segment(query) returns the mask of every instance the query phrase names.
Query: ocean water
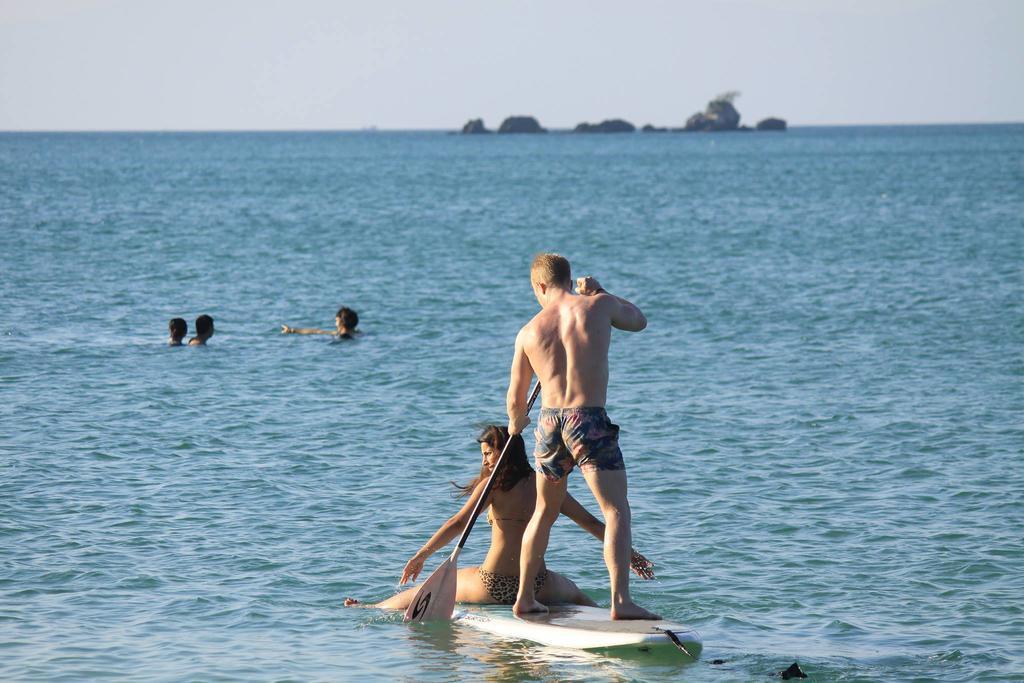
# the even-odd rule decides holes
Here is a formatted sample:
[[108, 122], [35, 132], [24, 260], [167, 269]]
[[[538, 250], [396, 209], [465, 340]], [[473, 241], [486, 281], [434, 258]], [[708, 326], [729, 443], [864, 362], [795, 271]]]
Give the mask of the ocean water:
[[[464, 137], [435, 133], [0, 134], [0, 680], [40, 680], [758, 681], [796, 661], [816, 681], [1024, 679], [1024, 125], [794, 129], [784, 134]], [[407, 628], [398, 616], [340, 606], [348, 595], [375, 601], [393, 594], [403, 563], [457, 506], [448, 481], [466, 481], [478, 470], [477, 430], [487, 421], [500, 421], [514, 334], [536, 309], [527, 280], [529, 259], [553, 249], [647, 312], [648, 330], [614, 335], [609, 400], [629, 469], [635, 545], [656, 563], [657, 581], [632, 584], [639, 602], [701, 631], [706, 647], [699, 661], [648, 661], [552, 650], [490, 638], [447, 624]], [[564, 520], [554, 531], [547, 562], [607, 605], [607, 577], [596, 542]], [[358, 310], [364, 335], [354, 342], [280, 335], [280, 324], [328, 327], [341, 304]], [[212, 314], [217, 332], [206, 348], [166, 348], [167, 320]], [[472, 535], [459, 565], [479, 563], [487, 545], [486, 525]], [[597, 511], [578, 473], [569, 489]]]

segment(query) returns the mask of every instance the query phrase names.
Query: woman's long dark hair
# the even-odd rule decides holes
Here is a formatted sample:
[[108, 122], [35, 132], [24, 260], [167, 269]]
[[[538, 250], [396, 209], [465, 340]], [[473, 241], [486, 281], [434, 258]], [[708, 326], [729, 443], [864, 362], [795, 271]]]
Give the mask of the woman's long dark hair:
[[[495, 478], [495, 488], [507, 492], [533, 471], [527, 460], [524, 441], [521, 435], [514, 435], [500, 469]], [[506, 427], [497, 425], [487, 425], [477, 439], [477, 443], [485, 443], [491, 446], [496, 452], [500, 453], [508, 439], [508, 431]], [[465, 485], [460, 485], [454, 482], [450, 482], [458, 491], [457, 496], [464, 497], [470, 495], [479, 483], [486, 479], [489, 475], [485, 466], [481, 466], [480, 474]]]

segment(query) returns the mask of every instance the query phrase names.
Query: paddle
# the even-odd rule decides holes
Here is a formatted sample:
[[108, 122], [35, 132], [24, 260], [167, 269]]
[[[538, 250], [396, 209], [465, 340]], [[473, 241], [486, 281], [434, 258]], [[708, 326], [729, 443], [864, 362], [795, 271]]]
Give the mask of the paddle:
[[[464, 529], [457, 545], [449, 557], [432, 573], [415, 594], [403, 617], [405, 622], [418, 622], [433, 619], [450, 619], [453, 614], [457, 587], [457, 559], [493, 486], [495, 478], [503, 463], [512, 439], [511, 436], [506, 442]], [[525, 409], [528, 414], [540, 391], [541, 387], [539, 381], [535, 386]]]

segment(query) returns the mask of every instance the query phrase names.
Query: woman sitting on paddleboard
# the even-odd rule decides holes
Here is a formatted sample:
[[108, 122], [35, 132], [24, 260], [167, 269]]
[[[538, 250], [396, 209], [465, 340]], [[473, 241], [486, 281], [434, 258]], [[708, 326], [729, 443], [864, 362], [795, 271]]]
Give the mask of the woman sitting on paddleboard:
[[[519, 582], [519, 556], [523, 534], [532, 515], [536, 500], [536, 475], [527, 460], [523, 439], [518, 434], [513, 439], [485, 506], [492, 529], [490, 548], [482, 565], [458, 570], [456, 600], [460, 602], [490, 604], [514, 604]], [[508, 437], [507, 427], [491, 425], [486, 427], [478, 439], [483, 459], [480, 475], [464, 486], [454, 485], [468, 499], [458, 513], [448, 519], [407, 563], [402, 574], [401, 585], [419, 576], [427, 559], [460, 535], [465, 526]], [[596, 606], [571, 580], [542, 566], [534, 581], [539, 602], [546, 604], [567, 603]], [[598, 539], [603, 541], [605, 526], [568, 493], [560, 511]], [[381, 608], [405, 610], [418, 589], [410, 588], [374, 606]], [[652, 563], [634, 550], [630, 568], [641, 578], [653, 578]], [[359, 604], [357, 600], [347, 599], [345, 605]]]

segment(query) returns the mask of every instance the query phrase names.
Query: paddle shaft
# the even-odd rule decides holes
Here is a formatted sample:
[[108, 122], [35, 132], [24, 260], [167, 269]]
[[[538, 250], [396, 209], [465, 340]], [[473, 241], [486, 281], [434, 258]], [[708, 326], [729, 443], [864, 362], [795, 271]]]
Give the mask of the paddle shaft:
[[[450, 558], [454, 560], [464, 546], [480, 512], [493, 486], [497, 474], [503, 463], [512, 440], [512, 435], [510, 435], [504, 446], [483, 490], [482, 494], [475, 505], [469, 520]], [[535, 386], [527, 403], [525, 413], [529, 413], [540, 391], [541, 387], [539, 381]]]

